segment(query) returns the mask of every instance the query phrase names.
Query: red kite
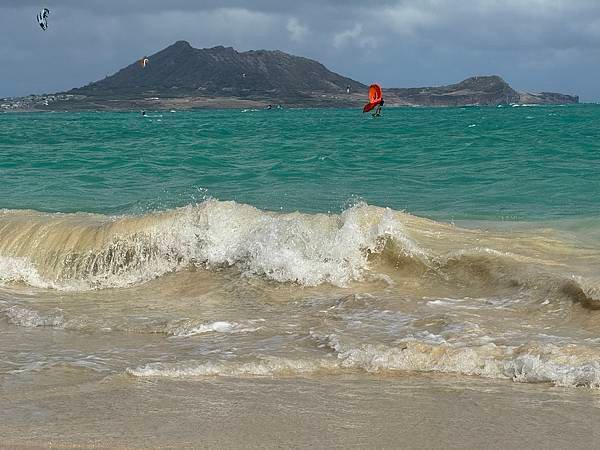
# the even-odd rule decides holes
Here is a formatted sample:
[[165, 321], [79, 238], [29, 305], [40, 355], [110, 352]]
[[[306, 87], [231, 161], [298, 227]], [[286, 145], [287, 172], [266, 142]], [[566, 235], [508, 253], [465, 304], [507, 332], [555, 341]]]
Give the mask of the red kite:
[[363, 109], [363, 114], [370, 111], [382, 102], [383, 99], [381, 87], [377, 84], [372, 84], [369, 88], [369, 103], [366, 104]]

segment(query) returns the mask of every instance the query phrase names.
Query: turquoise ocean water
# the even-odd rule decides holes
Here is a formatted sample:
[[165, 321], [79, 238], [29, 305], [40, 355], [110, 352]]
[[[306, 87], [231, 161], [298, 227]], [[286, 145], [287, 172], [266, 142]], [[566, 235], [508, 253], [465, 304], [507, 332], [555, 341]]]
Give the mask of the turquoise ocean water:
[[262, 209], [311, 212], [340, 212], [356, 200], [439, 219], [538, 220], [579, 216], [596, 216], [600, 210], [600, 106], [593, 105], [559, 107], [467, 108], [432, 109], [426, 108], [388, 108], [379, 120], [352, 110], [310, 110], [154, 112], [143, 118], [139, 113], [54, 113], [0, 115], [0, 208], [69, 212], [83, 211], [110, 214], [138, 213], [184, 205], [207, 196], [250, 204]]

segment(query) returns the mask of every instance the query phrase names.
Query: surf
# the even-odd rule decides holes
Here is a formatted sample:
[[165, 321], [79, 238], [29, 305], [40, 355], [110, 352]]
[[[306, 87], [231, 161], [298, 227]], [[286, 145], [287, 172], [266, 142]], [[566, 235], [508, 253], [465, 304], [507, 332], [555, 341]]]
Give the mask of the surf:
[[426, 279], [433, 289], [474, 294], [502, 289], [536, 291], [540, 298], [554, 295], [593, 309], [600, 308], [599, 267], [589, 263], [599, 252], [561, 240], [552, 231], [494, 232], [463, 228], [415, 216], [401, 211], [359, 203], [337, 214], [277, 213], [234, 202], [210, 199], [198, 204], [135, 216], [111, 216], [91, 214], [42, 213], [33, 211], [3, 210], [0, 214], [0, 282], [6, 285], [21, 283], [44, 289], [79, 291], [135, 286], [182, 270], [236, 270], [240, 277], [260, 277], [270, 282], [294, 284], [307, 287], [327, 284], [339, 287], [377, 280], [393, 285], [409, 280], [424, 285]]

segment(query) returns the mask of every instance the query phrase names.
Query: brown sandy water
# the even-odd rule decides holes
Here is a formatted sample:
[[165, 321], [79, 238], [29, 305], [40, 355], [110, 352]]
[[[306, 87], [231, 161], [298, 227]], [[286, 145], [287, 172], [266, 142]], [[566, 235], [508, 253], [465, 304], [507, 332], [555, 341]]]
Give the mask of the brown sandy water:
[[277, 214], [230, 202], [209, 201], [200, 205], [135, 217], [112, 217], [82, 214], [46, 214], [24, 211], [4, 211], [0, 216], [0, 402], [0, 440], [4, 446], [197, 447], [332, 447], [495, 448], [521, 445], [533, 448], [589, 448], [596, 437], [600, 380], [600, 269], [596, 236], [588, 233], [529, 224], [507, 228], [470, 223], [461, 227], [423, 219], [387, 209], [358, 204], [339, 215]]

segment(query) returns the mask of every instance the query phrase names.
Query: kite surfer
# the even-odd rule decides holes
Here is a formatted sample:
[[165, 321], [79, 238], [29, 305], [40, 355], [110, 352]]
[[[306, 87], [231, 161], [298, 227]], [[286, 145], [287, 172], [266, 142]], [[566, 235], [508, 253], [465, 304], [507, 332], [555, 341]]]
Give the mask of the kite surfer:
[[381, 114], [381, 109], [384, 103], [381, 87], [377, 84], [372, 84], [369, 88], [369, 103], [365, 104], [363, 108], [363, 113], [369, 112], [375, 108], [377, 108], [374, 114], [373, 112], [373, 117], [379, 117]]
[[381, 111], [384, 104], [384, 102], [383, 98], [382, 98], [379, 103], [375, 111], [375, 113], [373, 113], [373, 117], [377, 117], [381, 116]]

